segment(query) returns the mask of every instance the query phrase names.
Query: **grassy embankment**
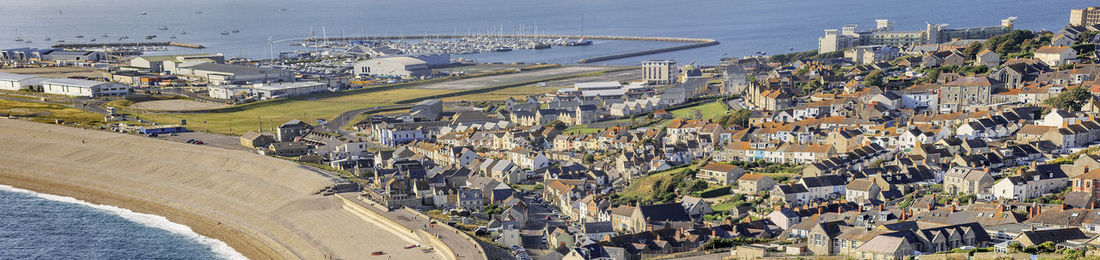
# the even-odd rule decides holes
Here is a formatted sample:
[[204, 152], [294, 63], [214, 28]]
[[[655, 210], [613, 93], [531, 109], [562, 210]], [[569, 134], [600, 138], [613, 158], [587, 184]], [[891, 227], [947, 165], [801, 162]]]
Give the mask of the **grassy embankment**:
[[291, 119], [300, 119], [306, 121], [312, 121], [316, 119], [330, 119], [346, 111], [360, 109], [397, 105], [408, 105], [424, 99], [437, 98], [455, 100], [481, 101], [491, 98], [501, 98], [505, 99], [509, 96], [522, 96], [545, 93], [548, 89], [529, 86], [545, 80], [562, 79], [603, 74], [608, 72], [602, 72], [576, 74], [548, 79], [543, 79], [472, 90], [447, 90], [404, 88], [421, 84], [407, 84], [400, 87], [387, 86], [356, 90], [348, 93], [331, 94], [283, 99], [237, 106], [200, 113], [159, 114], [153, 113], [138, 113], [143, 118], [161, 123], [176, 123], [186, 119], [191, 129], [234, 135], [259, 128], [259, 124], [280, 124]]

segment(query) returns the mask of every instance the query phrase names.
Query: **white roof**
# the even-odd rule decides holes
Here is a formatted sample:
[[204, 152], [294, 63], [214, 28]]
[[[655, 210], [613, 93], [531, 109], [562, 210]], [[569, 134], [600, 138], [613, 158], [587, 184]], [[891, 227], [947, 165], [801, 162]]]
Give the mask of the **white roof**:
[[123, 85], [121, 84], [113, 83], [96, 81], [76, 79], [62, 78], [56, 78], [52, 79], [42, 80], [42, 84], [60, 85], [76, 87], [88, 88], [106, 84], [115, 85]]
[[620, 88], [623, 86], [619, 82], [609, 81], [603, 82], [592, 82], [576, 83], [574, 84], [575, 88], [579, 90], [596, 89]]
[[255, 84], [251, 87], [255, 89], [268, 90], [278, 90], [287, 89], [300, 88], [315, 87], [320, 85], [324, 85], [324, 83], [318, 82], [310, 82], [307, 81], [303, 82], [297, 82], [277, 83], [273, 83]]
[[22, 81], [30, 79], [34, 79], [45, 80], [45, 78], [43, 78], [35, 76], [19, 74], [9, 73], [0, 72], [0, 80], [5, 81]]
[[428, 64], [425, 61], [418, 59], [410, 57], [386, 57], [384, 58], [380, 58], [367, 60], [367, 62], [374, 60], [380, 60], [398, 63], [404, 65], [411, 65]]

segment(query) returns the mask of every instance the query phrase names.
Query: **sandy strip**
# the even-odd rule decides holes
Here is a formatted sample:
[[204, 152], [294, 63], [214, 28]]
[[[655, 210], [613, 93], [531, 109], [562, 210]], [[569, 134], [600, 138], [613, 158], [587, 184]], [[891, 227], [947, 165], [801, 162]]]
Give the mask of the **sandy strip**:
[[359, 216], [344, 209], [337, 198], [311, 194], [332, 182], [327, 177], [300, 167], [295, 163], [244, 152], [158, 140], [138, 136], [73, 128], [16, 120], [0, 119], [0, 183], [38, 192], [72, 197], [93, 203], [122, 207], [138, 212], [165, 216], [171, 221], [189, 226], [199, 234], [221, 240], [251, 259], [371, 259], [370, 252], [381, 250], [393, 257], [401, 259], [434, 258], [438, 256], [400, 248], [407, 242], [387, 230], [363, 221]]

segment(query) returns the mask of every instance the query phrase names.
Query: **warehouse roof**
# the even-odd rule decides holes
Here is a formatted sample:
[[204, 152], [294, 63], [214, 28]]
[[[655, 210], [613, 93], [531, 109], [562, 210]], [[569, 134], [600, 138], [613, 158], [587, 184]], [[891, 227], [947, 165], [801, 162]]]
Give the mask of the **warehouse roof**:
[[216, 56], [218, 55], [204, 54], [184, 54], [180, 55], [172, 55], [150, 56], [143, 56], [139, 58], [149, 61], [174, 61], [178, 59], [178, 57], [182, 57], [186, 58], [193, 57], [199, 57]]
[[57, 78], [55, 79], [51, 79], [43, 80], [42, 83], [45, 84], [62, 85], [76, 87], [92, 87], [105, 84], [120, 85], [122, 84], [97, 81], [63, 78]]
[[202, 63], [187, 67], [188, 69], [206, 71], [218, 72], [232, 74], [261, 74], [265, 73], [274, 72], [274, 69], [248, 66], [226, 64], [210, 63]]
[[428, 64], [424, 61], [419, 59], [408, 57], [385, 57], [387, 58], [383, 58], [371, 59], [372, 60], [383, 60], [391, 62], [393, 62], [405, 65], [411, 65]]
[[19, 74], [8, 73], [0, 72], [0, 80], [5, 81], [21, 81], [31, 79], [40, 79], [44, 80], [46, 78], [43, 78], [35, 76]]

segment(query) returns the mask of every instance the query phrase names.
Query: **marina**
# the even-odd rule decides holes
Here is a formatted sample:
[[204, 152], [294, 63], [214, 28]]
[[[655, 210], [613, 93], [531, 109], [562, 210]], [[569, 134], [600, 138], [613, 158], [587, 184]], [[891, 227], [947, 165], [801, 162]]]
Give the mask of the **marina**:
[[201, 49], [205, 48], [203, 45], [177, 42], [117, 42], [113, 43], [75, 43], [55, 44], [50, 47], [54, 48], [73, 49], [91, 49], [114, 48], [129, 48], [152, 47], [178, 47], [196, 49]]
[[374, 48], [387, 48], [406, 53], [472, 54], [483, 52], [505, 52], [517, 49], [545, 49], [554, 46], [586, 46], [592, 44], [591, 40], [642, 41], [687, 43], [684, 45], [620, 53], [580, 59], [576, 63], [587, 63], [604, 61], [718, 45], [718, 40], [698, 38], [663, 37], [619, 36], [585, 35], [494, 34], [477, 34], [471, 35], [446, 34], [442, 35], [406, 35], [384, 36], [340, 37], [305, 38], [293, 45], [317, 48], [349, 48], [356, 44]]

